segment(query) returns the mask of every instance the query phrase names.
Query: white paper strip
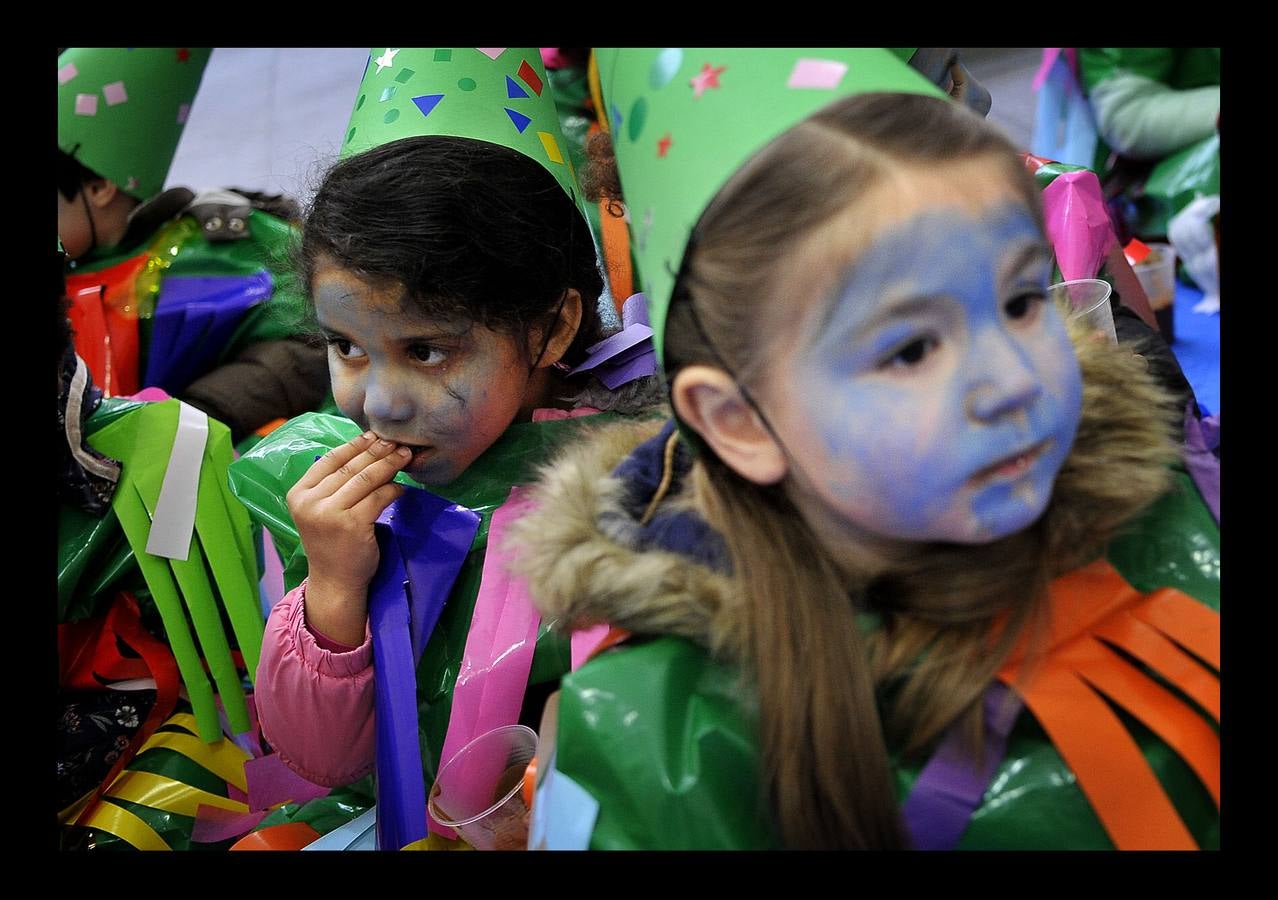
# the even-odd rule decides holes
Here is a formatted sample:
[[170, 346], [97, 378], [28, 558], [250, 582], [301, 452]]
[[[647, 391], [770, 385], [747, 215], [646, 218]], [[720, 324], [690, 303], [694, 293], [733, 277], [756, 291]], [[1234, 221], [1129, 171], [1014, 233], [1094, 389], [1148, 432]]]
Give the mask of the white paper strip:
[[152, 555], [184, 561], [188, 558], [194, 527], [199, 476], [208, 436], [208, 419], [206, 414], [185, 403], [181, 403], [177, 430], [152, 521], [146, 549]]

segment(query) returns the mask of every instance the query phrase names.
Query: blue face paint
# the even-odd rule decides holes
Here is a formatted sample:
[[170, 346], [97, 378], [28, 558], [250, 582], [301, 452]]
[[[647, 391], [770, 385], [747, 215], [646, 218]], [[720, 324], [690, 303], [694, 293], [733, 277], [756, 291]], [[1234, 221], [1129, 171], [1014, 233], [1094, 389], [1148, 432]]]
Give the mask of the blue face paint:
[[334, 398], [342, 412], [365, 429], [415, 450], [412, 461], [403, 470], [423, 485], [441, 485], [453, 481], [503, 433], [519, 413], [528, 385], [528, 373], [515, 339], [475, 324], [430, 320], [402, 307], [398, 288], [375, 288], [346, 272], [330, 266], [318, 269], [312, 287], [317, 319], [329, 342], [329, 366]]
[[929, 206], [878, 235], [851, 266], [843, 282], [801, 338], [787, 389], [798, 399], [799, 416], [783, 437], [793, 460], [834, 515], [868, 534], [897, 539], [974, 543], [991, 541], [1029, 526], [1046, 508], [1055, 478], [1072, 445], [1081, 406], [1081, 374], [1062, 319], [1044, 295], [1051, 262], [1042, 233], [1024, 206], [1001, 199], [977, 212], [962, 206]]

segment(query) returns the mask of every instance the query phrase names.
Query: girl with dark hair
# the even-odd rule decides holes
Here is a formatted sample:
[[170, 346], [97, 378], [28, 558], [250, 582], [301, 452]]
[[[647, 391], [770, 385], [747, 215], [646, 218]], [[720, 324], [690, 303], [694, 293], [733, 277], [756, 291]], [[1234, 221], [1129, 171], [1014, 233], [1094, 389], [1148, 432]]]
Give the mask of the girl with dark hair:
[[[274, 607], [267, 625], [255, 695], [264, 735], [285, 762], [309, 780], [328, 786], [344, 785], [366, 775], [374, 764], [374, 679], [368, 593], [380, 559], [373, 524], [406, 487], [393, 479], [400, 473], [446, 496], [464, 474], [505, 496], [511, 487], [511, 446], [540, 455], [578, 427], [587, 413], [638, 412], [659, 399], [653, 362], [647, 374], [618, 385], [590, 349], [607, 336], [598, 307], [603, 287], [591, 233], [576, 200], [575, 178], [566, 166], [549, 92], [530, 105], [544, 78], [535, 50], [407, 49], [372, 51], [340, 162], [325, 175], [305, 218], [299, 260], [318, 329], [326, 339], [334, 401], [364, 433], [318, 457], [300, 479], [279, 484], [307, 560], [308, 578]], [[484, 563], [487, 529], [480, 531], [419, 668], [423, 763], [428, 774], [436, 770], [465, 635]], [[552, 676], [563, 673], [555, 647]]]
[[1087, 337], [1046, 300], [1052, 261], [1036, 188], [1007, 139], [902, 65], [900, 53], [877, 50], [662, 50], [599, 51], [599, 69], [609, 110], [645, 112], [641, 127], [611, 126], [619, 179], [591, 179], [625, 194], [677, 421], [609, 428], [547, 469], [533, 496], [540, 503], [512, 534], [538, 608], [562, 627], [613, 626], [592, 660], [565, 678], [541, 736], [531, 845], [564, 848], [1206, 848], [1219, 844], [1219, 532], [1184, 473], [1174, 471], [1177, 406], [1132, 351]]

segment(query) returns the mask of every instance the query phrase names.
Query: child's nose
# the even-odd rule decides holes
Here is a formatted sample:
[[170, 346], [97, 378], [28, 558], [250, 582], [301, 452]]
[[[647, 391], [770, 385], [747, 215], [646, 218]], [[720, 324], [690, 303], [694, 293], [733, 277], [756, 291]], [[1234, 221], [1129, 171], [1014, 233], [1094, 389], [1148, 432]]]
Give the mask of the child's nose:
[[1025, 408], [1036, 400], [1042, 391], [1041, 381], [1021, 348], [1012, 339], [999, 335], [992, 335], [979, 342], [972, 357], [978, 374], [973, 380], [967, 398], [968, 415], [979, 420], [988, 421]]
[[370, 425], [375, 429], [378, 422], [401, 422], [409, 420], [413, 414], [413, 406], [410, 393], [390, 379], [371, 379], [366, 387], [364, 402], [364, 413]]

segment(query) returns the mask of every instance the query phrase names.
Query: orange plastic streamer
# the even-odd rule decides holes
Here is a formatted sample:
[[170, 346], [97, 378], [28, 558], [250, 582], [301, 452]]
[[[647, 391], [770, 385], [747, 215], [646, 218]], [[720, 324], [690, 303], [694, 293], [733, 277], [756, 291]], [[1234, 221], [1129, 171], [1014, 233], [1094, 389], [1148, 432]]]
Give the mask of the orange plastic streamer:
[[1219, 614], [1178, 591], [1167, 588], [1142, 597], [1107, 561], [1100, 560], [1058, 579], [1049, 587], [1050, 620], [1044, 658], [1028, 669], [1026, 681], [1019, 684], [1028, 638], [1023, 639], [998, 676], [1019, 692], [1071, 769], [1114, 844], [1121, 849], [1195, 849], [1194, 841], [1140, 749], [1098, 691], [1140, 720], [1187, 762], [1219, 805], [1220, 763], [1218, 736], [1197, 710], [1099, 640], [1106, 639], [1148, 665], [1219, 720], [1219, 679], [1181, 650], [1172, 640], [1219, 668]]
[[1012, 684], [1048, 734], [1064, 761], [1076, 774], [1079, 784], [1116, 848], [1123, 850], [1192, 850], [1198, 848], [1136, 744], [1110, 707], [1067, 666], [1053, 658], [1042, 665], [1029, 685]]
[[1134, 615], [1156, 628], [1219, 671], [1220, 667], [1220, 633], [1219, 614], [1180, 592], [1172, 589], [1162, 589], [1151, 594], [1133, 610]]
[[1098, 641], [1080, 640], [1071, 646], [1070, 659], [1079, 675], [1124, 709], [1133, 714], [1174, 750], [1191, 768], [1207, 788], [1218, 808], [1220, 803], [1220, 743], [1217, 734], [1199, 714], [1161, 686]]
[[1112, 617], [1095, 630], [1097, 636], [1123, 649], [1161, 675], [1202, 707], [1215, 721], [1220, 722], [1220, 679], [1163, 634], [1130, 613]]

